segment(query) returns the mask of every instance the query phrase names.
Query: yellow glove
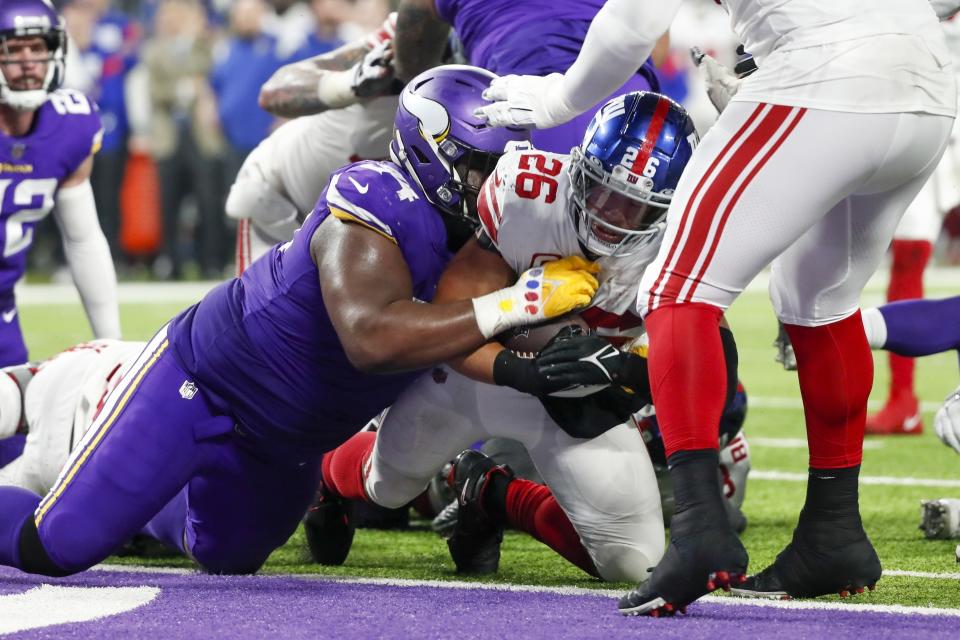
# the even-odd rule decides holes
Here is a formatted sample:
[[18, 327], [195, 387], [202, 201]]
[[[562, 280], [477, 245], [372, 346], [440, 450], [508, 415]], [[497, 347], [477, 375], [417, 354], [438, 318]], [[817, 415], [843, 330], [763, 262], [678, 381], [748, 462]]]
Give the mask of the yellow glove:
[[571, 311], [588, 306], [597, 290], [599, 283], [594, 275], [599, 271], [599, 265], [578, 256], [574, 256], [550, 262], [523, 272], [513, 286], [473, 299], [476, 320], [483, 335], [489, 339], [505, 330], [518, 326], [532, 324], [561, 316]]

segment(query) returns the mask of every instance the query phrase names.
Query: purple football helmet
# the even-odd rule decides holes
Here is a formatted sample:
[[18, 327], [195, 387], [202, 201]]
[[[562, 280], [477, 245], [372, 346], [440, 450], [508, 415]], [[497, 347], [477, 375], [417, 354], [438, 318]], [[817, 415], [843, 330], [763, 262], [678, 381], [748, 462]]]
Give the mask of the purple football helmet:
[[67, 39], [63, 20], [49, 0], [4, 0], [0, 5], [0, 66], [19, 63], [11, 57], [9, 46], [11, 39], [40, 37], [46, 42], [48, 55], [45, 61], [47, 65], [46, 73], [40, 89], [14, 90], [9, 86], [5, 73], [0, 72], [0, 102], [19, 110], [30, 111], [37, 109], [46, 101], [49, 93], [57, 89], [63, 80], [67, 45]]
[[509, 142], [529, 142], [529, 132], [523, 129], [491, 127], [474, 115], [475, 108], [489, 103], [480, 96], [497, 75], [480, 68], [463, 65], [446, 65], [430, 69], [411, 80], [401, 92], [390, 156], [416, 180], [429, 201], [443, 212], [478, 225], [476, 199], [483, 182], [493, 169]]

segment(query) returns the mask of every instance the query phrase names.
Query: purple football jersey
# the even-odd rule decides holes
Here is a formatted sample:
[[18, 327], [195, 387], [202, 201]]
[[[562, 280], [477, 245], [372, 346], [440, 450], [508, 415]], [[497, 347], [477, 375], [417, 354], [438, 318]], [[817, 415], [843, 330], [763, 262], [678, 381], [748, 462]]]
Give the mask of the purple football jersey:
[[75, 172], [85, 159], [98, 149], [102, 135], [101, 122], [96, 105], [80, 93], [68, 90], [58, 90], [36, 112], [34, 126], [25, 137], [13, 137], [0, 133], [0, 237], [2, 252], [0, 259], [0, 297], [11, 297], [14, 284], [23, 275], [26, 265], [26, 254], [32, 242], [34, 226], [53, 209], [55, 194], [61, 182]]
[[317, 267], [310, 253], [310, 240], [320, 224], [331, 216], [364, 226], [398, 244], [412, 276], [414, 298], [424, 301], [432, 300], [440, 275], [450, 258], [442, 216], [428, 203], [413, 181], [393, 163], [368, 161], [349, 165], [334, 173], [311, 214], [289, 243], [278, 245], [251, 265], [241, 277], [219, 286], [198, 303], [173, 320], [169, 329], [174, 356], [200, 387], [220, 397], [224, 405], [257, 440], [281, 447], [290, 446], [326, 450], [336, 447], [392, 402], [420, 372], [380, 375], [360, 372], [350, 364], [324, 305]]

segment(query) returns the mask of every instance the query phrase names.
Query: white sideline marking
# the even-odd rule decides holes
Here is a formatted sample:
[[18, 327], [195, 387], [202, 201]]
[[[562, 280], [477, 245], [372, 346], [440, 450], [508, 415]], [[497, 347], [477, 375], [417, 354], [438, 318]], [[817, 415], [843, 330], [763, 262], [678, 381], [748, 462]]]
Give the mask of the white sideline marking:
[[[772, 409], [793, 410], [803, 410], [802, 400], [798, 397], [782, 397], [749, 395], [748, 390], [748, 408]], [[936, 412], [943, 402], [921, 401], [920, 406], [921, 410], [927, 412]], [[882, 402], [878, 401], [870, 401], [867, 406], [872, 410], [878, 409], [882, 406]]]
[[21, 593], [0, 596], [0, 634], [10, 633], [60, 624], [90, 621], [126, 612], [145, 605], [155, 599], [160, 592], [158, 587], [73, 587], [48, 585], [44, 584]]
[[[893, 486], [914, 486], [960, 488], [960, 480], [922, 478], [878, 476], [862, 476], [858, 479], [862, 485]], [[807, 473], [788, 472], [772, 470], [751, 470], [749, 479], [795, 482], [806, 482], [808, 477]]]
[[[800, 438], [779, 438], [757, 437], [750, 436], [748, 442], [751, 447], [758, 446], [760, 447], [807, 450], [807, 440]], [[885, 445], [883, 441], [875, 441], [872, 440], [863, 442], [863, 449], [882, 449]]]
[[[119, 283], [118, 288], [118, 299], [121, 304], [178, 303], [188, 305], [197, 302], [211, 289], [221, 283], [217, 281], [199, 281], [193, 282], [145, 283], [141, 282]], [[19, 305], [52, 305], [79, 304], [80, 300], [77, 290], [72, 284], [24, 284], [16, 287], [15, 294]]]
[[[485, 583], [461, 581], [346, 577], [311, 574], [284, 573], [280, 574], [257, 574], [261, 577], [296, 578], [344, 583], [404, 587], [429, 587], [455, 589], [475, 589], [514, 592], [549, 593], [565, 596], [591, 596], [617, 598], [623, 595], [623, 591], [611, 589], [593, 589], [569, 586], [563, 587], [501, 583]], [[895, 605], [865, 604], [849, 602], [814, 601], [785, 601], [715, 596], [705, 596], [699, 601], [727, 605], [757, 606], [790, 609], [834, 610], [926, 615], [960, 616], [960, 609]], [[883, 575], [938, 579], [960, 579], [960, 574], [885, 570]], [[124, 572], [138, 572], [144, 569], [126, 565], [98, 565], [93, 569]], [[185, 574], [192, 571], [179, 568], [150, 567], [149, 571], [155, 573]], [[231, 579], [245, 579], [242, 575]]]
[[900, 570], [883, 570], [883, 576], [900, 577], [909, 577], [929, 579], [948, 580], [956, 580], [960, 581], [960, 573], [940, 573], [913, 571]]

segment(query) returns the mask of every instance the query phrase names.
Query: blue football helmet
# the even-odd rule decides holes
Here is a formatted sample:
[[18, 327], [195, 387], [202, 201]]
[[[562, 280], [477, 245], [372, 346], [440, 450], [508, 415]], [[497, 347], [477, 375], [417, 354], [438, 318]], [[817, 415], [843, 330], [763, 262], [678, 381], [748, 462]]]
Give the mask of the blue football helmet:
[[665, 96], [650, 92], [632, 92], [608, 101], [598, 112], [589, 125], [582, 144], [571, 152], [570, 172], [572, 188], [571, 211], [580, 241], [587, 251], [596, 256], [626, 256], [657, 245], [664, 229], [666, 213], [680, 177], [698, 141], [694, 124], [682, 106]]
[[0, 61], [3, 65], [20, 63], [12, 58], [9, 47], [11, 39], [40, 37], [46, 43], [47, 55], [44, 61], [47, 66], [45, 75], [40, 88], [18, 90], [11, 88], [4, 73], [0, 70], [0, 102], [22, 111], [36, 110], [47, 100], [48, 94], [59, 87], [64, 77], [67, 46], [67, 38], [63, 20], [49, 0], [6, 0], [0, 4]]

